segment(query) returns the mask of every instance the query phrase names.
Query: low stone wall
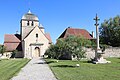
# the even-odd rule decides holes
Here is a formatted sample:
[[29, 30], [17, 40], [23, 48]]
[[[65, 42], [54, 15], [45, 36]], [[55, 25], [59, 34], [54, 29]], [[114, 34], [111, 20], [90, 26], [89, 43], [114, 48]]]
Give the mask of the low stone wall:
[[87, 48], [85, 49], [86, 53], [86, 57], [87, 59], [91, 59], [92, 57], [92, 60], [95, 56], [95, 50], [94, 50], [91, 48]]
[[[105, 58], [112, 57], [120, 57], [120, 47], [109, 47], [111, 48], [106, 48], [105, 50], [105, 54], [103, 54], [104, 59]], [[90, 59], [91, 57], [93, 59], [95, 56], [95, 50], [91, 48], [87, 48], [85, 49], [86, 51], [86, 58]]]

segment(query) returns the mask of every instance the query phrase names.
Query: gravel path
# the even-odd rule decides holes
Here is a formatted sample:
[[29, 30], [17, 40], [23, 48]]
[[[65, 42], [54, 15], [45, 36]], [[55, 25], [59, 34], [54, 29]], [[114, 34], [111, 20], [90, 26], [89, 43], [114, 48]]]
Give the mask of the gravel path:
[[44, 63], [46, 62], [42, 59], [32, 59], [25, 67], [21, 69], [22, 70], [18, 73], [19, 74], [11, 79], [12, 80], [57, 80], [51, 70], [47, 64]]

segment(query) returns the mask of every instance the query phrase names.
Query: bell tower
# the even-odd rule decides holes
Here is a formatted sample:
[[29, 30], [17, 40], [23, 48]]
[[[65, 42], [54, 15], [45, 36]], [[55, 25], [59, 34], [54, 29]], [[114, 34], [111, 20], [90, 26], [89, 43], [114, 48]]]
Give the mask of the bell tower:
[[20, 29], [21, 27], [20, 31], [21, 29], [21, 40], [25, 40], [24, 39], [30, 32], [35, 26], [39, 26], [39, 20], [37, 16], [31, 13], [30, 9], [27, 14], [26, 12], [25, 16], [24, 14], [20, 22], [21, 26]]

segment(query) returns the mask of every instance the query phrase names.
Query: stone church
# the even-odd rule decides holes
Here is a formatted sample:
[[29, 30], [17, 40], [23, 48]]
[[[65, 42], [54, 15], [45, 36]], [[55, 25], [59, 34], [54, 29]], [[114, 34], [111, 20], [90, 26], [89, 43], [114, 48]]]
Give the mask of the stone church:
[[45, 33], [44, 27], [43, 27], [41, 23], [39, 23], [39, 21], [38, 17], [29, 10], [28, 13], [27, 13], [23, 15], [21, 20], [20, 23], [21, 24], [20, 27], [20, 34], [5, 34], [4, 39], [4, 46], [6, 47], [7, 55], [9, 52], [9, 54], [13, 52], [11, 51], [17, 50], [18, 54], [17, 52], [16, 57], [32, 58], [35, 58], [43, 56], [46, 50], [47, 48], [48, 50], [48, 48], [52, 42], [51, 38], [49, 33]]

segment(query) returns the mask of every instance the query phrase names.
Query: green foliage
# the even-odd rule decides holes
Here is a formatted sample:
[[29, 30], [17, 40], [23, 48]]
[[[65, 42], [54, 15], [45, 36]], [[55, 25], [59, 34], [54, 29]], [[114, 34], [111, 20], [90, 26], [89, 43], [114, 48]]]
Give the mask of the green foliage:
[[45, 55], [48, 55], [49, 58], [55, 58], [56, 52], [55, 54], [56, 50], [56, 46], [52, 44], [49, 48], [49, 49], [46, 50]]
[[69, 60], [71, 57], [71, 55], [76, 55], [78, 60], [81, 58], [85, 57], [85, 50], [83, 48], [86, 46], [91, 44], [91, 41], [88, 40], [83, 38], [83, 37], [69, 36], [67, 38], [63, 39], [58, 39], [56, 44], [55, 45], [51, 45], [47, 51], [46, 51], [45, 55], [48, 55], [50, 59], [51, 58], [55, 58], [58, 59], [62, 56], [64, 56], [65, 57], [66, 55]]
[[2, 45], [0, 45], [0, 54], [4, 55], [2, 54], [5, 52], [6, 48]]
[[11, 58], [15, 58], [15, 54], [19, 52], [17, 50], [13, 50], [11, 57]]
[[120, 16], [117, 16], [113, 18], [108, 19], [110, 20], [106, 20], [101, 24], [100, 31], [100, 43], [109, 45], [114, 46], [116, 47], [117, 45], [117, 47], [120, 46]]
[[60, 39], [56, 42], [58, 43], [54, 45], [54, 44], [49, 47], [49, 49], [47, 49], [46, 53], [45, 51], [45, 55], [48, 55], [49, 58], [54, 58], [59, 59], [61, 55], [63, 55], [65, 51], [65, 49], [68, 47], [65, 46], [65, 42], [61, 39]]

